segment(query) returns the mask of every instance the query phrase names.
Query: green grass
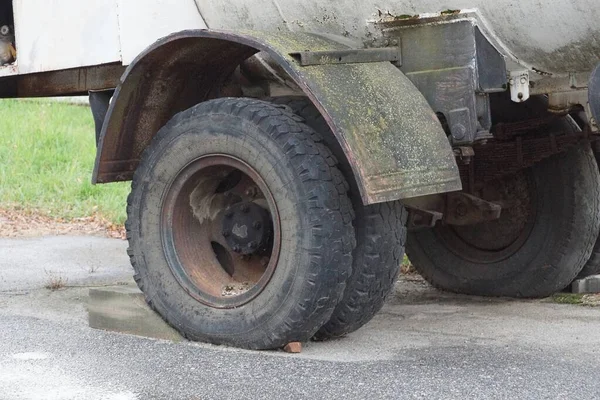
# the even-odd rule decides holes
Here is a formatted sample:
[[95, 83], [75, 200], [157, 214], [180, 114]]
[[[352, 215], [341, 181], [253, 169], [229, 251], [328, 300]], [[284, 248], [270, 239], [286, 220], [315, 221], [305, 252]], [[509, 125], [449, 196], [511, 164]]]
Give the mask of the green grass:
[[584, 302], [584, 295], [580, 294], [564, 293], [556, 293], [558, 294], [554, 294], [551, 298], [553, 302], [561, 304], [583, 304]]
[[89, 107], [52, 102], [0, 100], [0, 207], [41, 213], [52, 217], [70, 219], [99, 215], [114, 223], [122, 224], [125, 219], [125, 203], [130, 183], [123, 183], [93, 186], [90, 182], [96, 153], [94, 124]]

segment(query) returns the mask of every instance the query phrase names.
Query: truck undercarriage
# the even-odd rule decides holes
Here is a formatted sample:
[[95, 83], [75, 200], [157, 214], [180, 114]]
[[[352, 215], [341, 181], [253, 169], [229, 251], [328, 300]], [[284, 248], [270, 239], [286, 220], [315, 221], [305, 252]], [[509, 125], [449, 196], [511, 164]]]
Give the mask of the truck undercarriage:
[[[448, 10], [433, 14], [395, 14], [380, 11], [368, 26], [374, 31], [359, 45], [351, 34], [286, 30], [183, 30], [158, 40], [124, 67], [124, 60], [22, 73], [21, 43], [17, 24], [16, 63], [0, 67], [0, 97], [26, 97], [89, 94], [97, 127], [98, 155], [93, 179], [96, 184], [132, 179], [127, 228], [134, 275], [149, 304], [183, 334], [192, 339], [251, 348], [275, 348], [290, 342], [343, 336], [366, 324], [382, 306], [397, 276], [404, 248], [418, 271], [434, 285], [447, 291], [488, 296], [543, 297], [566, 287], [577, 276], [600, 273], [600, 174], [595, 157], [600, 113], [600, 69], [589, 71], [590, 57], [600, 64], [600, 51], [595, 47], [573, 71], [554, 73], [535, 68], [508, 51], [477, 10]], [[532, 57], [556, 66], [550, 59], [535, 53]], [[204, 16], [210, 21], [210, 7], [206, 5]], [[13, 11], [0, 9], [0, 17]]]

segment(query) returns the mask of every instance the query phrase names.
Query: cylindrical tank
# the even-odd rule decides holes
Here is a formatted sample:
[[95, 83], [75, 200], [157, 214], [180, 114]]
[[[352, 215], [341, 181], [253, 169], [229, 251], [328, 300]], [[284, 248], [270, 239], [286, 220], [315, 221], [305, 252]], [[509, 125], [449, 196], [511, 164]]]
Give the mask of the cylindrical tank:
[[398, 18], [435, 13], [459, 12], [475, 16], [481, 29], [488, 38], [508, 60], [546, 75], [564, 75], [575, 72], [590, 72], [600, 61], [600, 9], [598, 0], [393, 0], [326, 0], [195, 0], [201, 13], [209, 28], [234, 30], [245, 29], [306, 31], [343, 36], [366, 44], [382, 34], [377, 29], [377, 21], [386, 18]]

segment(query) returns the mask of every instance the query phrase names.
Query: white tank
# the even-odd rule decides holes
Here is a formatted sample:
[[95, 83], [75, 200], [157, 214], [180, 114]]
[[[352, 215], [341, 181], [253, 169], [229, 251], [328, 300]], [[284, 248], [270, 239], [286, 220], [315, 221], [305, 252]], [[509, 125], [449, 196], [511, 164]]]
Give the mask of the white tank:
[[589, 73], [600, 61], [600, 3], [596, 0], [392, 0], [377, 1], [367, 0], [209, 0], [195, 0], [201, 14], [209, 28], [233, 30], [246, 29], [307, 31], [344, 36], [366, 44], [381, 35], [376, 22], [387, 19], [413, 17], [428, 18], [444, 12], [460, 13], [467, 18], [473, 18], [490, 41], [506, 57], [509, 69], [526, 68], [543, 76], [566, 76], [570, 73]]

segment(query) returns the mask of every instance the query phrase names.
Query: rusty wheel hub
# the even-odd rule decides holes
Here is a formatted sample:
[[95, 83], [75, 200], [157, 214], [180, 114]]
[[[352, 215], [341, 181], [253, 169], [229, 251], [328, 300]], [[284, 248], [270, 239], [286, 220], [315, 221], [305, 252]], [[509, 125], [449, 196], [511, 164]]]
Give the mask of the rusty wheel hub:
[[493, 263], [506, 258], [518, 251], [528, 238], [532, 230], [536, 215], [535, 200], [535, 184], [526, 169], [514, 175], [487, 182], [478, 195], [485, 200], [502, 205], [502, 212], [499, 219], [473, 225], [461, 226], [445, 226], [435, 229], [438, 235], [454, 253], [463, 258], [476, 263]]
[[173, 180], [163, 201], [162, 210], [162, 240], [169, 267], [179, 283], [190, 295], [206, 305], [217, 308], [233, 308], [248, 303], [262, 292], [272, 277], [278, 262], [281, 230], [278, 211], [272, 194], [264, 181], [256, 171], [242, 160], [226, 155], [212, 155], [200, 158], [189, 164]]

